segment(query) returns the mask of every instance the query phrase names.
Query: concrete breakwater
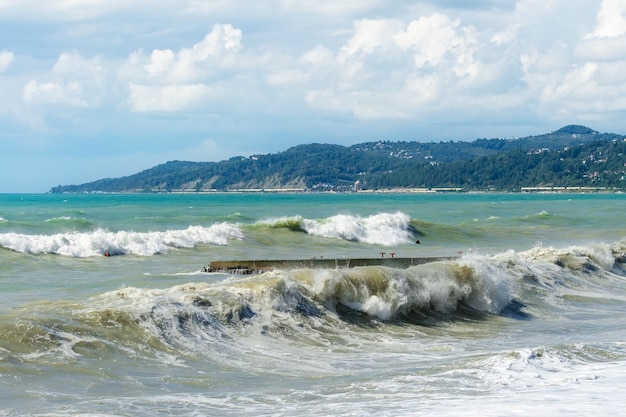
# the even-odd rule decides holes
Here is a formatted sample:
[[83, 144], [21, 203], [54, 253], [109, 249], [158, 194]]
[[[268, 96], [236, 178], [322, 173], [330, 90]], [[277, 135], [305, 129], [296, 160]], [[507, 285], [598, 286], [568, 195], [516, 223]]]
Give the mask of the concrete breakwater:
[[208, 266], [202, 268], [203, 272], [238, 274], [248, 274], [261, 273], [276, 269], [298, 269], [303, 268], [316, 269], [336, 269], [369, 266], [384, 266], [396, 268], [407, 268], [411, 266], [419, 265], [438, 261], [455, 259], [457, 257], [412, 257], [408, 258], [404, 257], [381, 257], [379, 258], [322, 258], [283, 260], [239, 260], [217, 261], [210, 262]]

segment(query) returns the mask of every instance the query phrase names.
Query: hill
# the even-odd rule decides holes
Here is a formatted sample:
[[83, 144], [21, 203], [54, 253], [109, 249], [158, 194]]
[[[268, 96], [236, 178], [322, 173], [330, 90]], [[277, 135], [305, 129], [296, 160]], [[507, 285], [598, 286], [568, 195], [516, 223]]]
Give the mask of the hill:
[[519, 190], [523, 187], [604, 187], [625, 188], [626, 142], [623, 135], [600, 133], [584, 126], [570, 125], [546, 134], [517, 139], [477, 139], [471, 142], [452, 141], [434, 143], [377, 141], [348, 146], [316, 143], [296, 146], [279, 153], [244, 157], [235, 157], [219, 162], [199, 162], [171, 161], [127, 177], [103, 179], [85, 184], [58, 186], [51, 189], [51, 193], [105, 192], [175, 192], [289, 189], [316, 191], [350, 191], [357, 185], [365, 189], [454, 187], [466, 190]]

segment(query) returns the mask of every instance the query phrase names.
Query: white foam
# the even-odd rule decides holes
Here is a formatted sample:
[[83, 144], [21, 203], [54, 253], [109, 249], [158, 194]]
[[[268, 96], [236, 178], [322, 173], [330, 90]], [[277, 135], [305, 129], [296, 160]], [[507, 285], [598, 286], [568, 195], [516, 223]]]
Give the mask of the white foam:
[[410, 314], [414, 311], [446, 313], [454, 312], [461, 302], [478, 311], [497, 314], [507, 306], [513, 297], [512, 277], [494, 268], [482, 265], [478, 262], [471, 267], [468, 261], [460, 265], [448, 262], [436, 262], [406, 269], [380, 268], [373, 267], [342, 270], [324, 270], [312, 271], [301, 283], [324, 303], [338, 303], [382, 320], [388, 320], [399, 315]]
[[77, 219], [69, 216], [59, 216], [61, 217], [49, 218], [51, 219], [46, 219], [45, 222], [52, 222], [62, 220], [67, 221], [71, 220], [75, 220]]
[[409, 229], [410, 217], [402, 212], [394, 213], [381, 213], [365, 217], [342, 214], [333, 216], [321, 221], [309, 219], [302, 219], [302, 228], [308, 233], [315, 236], [344, 239], [351, 241], [356, 241], [369, 244], [392, 245], [402, 244], [411, 242], [413, 237]]
[[20, 252], [31, 254], [55, 254], [72, 257], [86, 257], [102, 255], [106, 250], [113, 254], [129, 254], [147, 256], [161, 253], [165, 253], [174, 248], [190, 248], [199, 244], [228, 245], [229, 239], [243, 239], [244, 235], [238, 226], [230, 223], [218, 223], [209, 227], [191, 226], [183, 230], [171, 230], [155, 232], [141, 232], [123, 231], [113, 232], [102, 229], [98, 229], [88, 232], [69, 232], [50, 235], [32, 235], [13, 233], [0, 234], [0, 246]]
[[463, 267], [469, 267], [478, 283], [474, 285], [471, 292], [465, 301], [468, 305], [477, 310], [494, 314], [498, 314], [509, 304], [513, 297], [515, 290], [514, 277], [505, 269], [501, 267], [499, 263], [485, 262], [485, 257], [478, 255], [471, 254], [461, 259], [458, 263]]
[[300, 224], [305, 219], [301, 216], [297, 215], [298, 216], [290, 216], [274, 217], [265, 219], [258, 222], [258, 224], [271, 226], [275, 226], [293, 224]]

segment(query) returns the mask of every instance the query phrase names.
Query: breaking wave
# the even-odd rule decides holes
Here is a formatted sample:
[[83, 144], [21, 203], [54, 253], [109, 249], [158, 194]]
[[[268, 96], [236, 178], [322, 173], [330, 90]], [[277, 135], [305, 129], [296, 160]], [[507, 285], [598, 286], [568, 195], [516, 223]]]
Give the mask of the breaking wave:
[[146, 256], [165, 253], [174, 248], [189, 248], [200, 244], [227, 245], [230, 239], [243, 239], [244, 235], [238, 226], [230, 223], [218, 223], [208, 227], [190, 226], [186, 229], [155, 232], [110, 231], [99, 229], [87, 232], [69, 232], [46, 235], [34, 235], [14, 233], [8, 233], [0, 234], [0, 246], [15, 251], [28, 254], [55, 254], [72, 257], [83, 257], [100, 256], [107, 252], [112, 255], [128, 254]]
[[[0, 340], [5, 340], [5, 350], [0, 356], [37, 355], [68, 358], [78, 354], [102, 355], [102, 349], [112, 349], [158, 361], [173, 354], [186, 357], [217, 358], [224, 363], [249, 368], [261, 357], [277, 372], [292, 372], [280, 349], [286, 349], [291, 355], [302, 345], [327, 347], [340, 346], [344, 349], [364, 349], [371, 343], [378, 343], [380, 334], [399, 331], [406, 326], [442, 327], [445, 323], [487, 321], [495, 315], [515, 320], [540, 320], [551, 316], [576, 315], [624, 304], [626, 243], [619, 242], [612, 245], [560, 248], [537, 247], [525, 252], [510, 251], [487, 256], [474, 254], [457, 259], [433, 262], [404, 269], [375, 266], [340, 269], [313, 269], [277, 270], [258, 275], [245, 276], [216, 274], [206, 282], [193, 282], [162, 289], [128, 287], [104, 293], [80, 305], [46, 304], [55, 318], [51, 325], [40, 314], [30, 322], [22, 315], [19, 331], [12, 327], [0, 329]], [[541, 350], [502, 356], [496, 362], [482, 363], [479, 368], [495, 369], [494, 378], [503, 375], [498, 370], [501, 366], [520, 371], [504, 377], [511, 378], [562, 364], [557, 352]], [[321, 365], [316, 357], [299, 368], [314, 374]], [[246, 352], [254, 361], [244, 359], [241, 352]], [[334, 372], [330, 366], [323, 372]]]
[[410, 217], [402, 212], [394, 213], [380, 213], [365, 217], [355, 215], [339, 214], [321, 220], [304, 218], [300, 216], [284, 217], [262, 221], [260, 224], [276, 228], [283, 228], [293, 231], [305, 232], [309, 235], [379, 245], [395, 245], [413, 242], [416, 232], [410, 223]]
[[[338, 270], [332, 269], [318, 270], [308, 269], [275, 271], [256, 276], [230, 276], [219, 282], [199, 282], [183, 284], [164, 289], [137, 288], [129, 287], [104, 293], [82, 304], [46, 303], [40, 307], [51, 312], [30, 318], [24, 313], [16, 323], [0, 330], [0, 337], [6, 348], [0, 359], [19, 356], [20, 360], [52, 361], [72, 359], [82, 355], [102, 355], [104, 351], [124, 352], [153, 361], [172, 354], [185, 357], [218, 358], [221, 362], [248, 368], [252, 365], [248, 359], [242, 359], [242, 350], [258, 360], [262, 355], [265, 361], [272, 361], [275, 372], [291, 372], [280, 351], [304, 344], [318, 346], [349, 346], [371, 343], [376, 339], [374, 328], [400, 323], [421, 324], [466, 314], [461, 310], [476, 310], [483, 314], [496, 314], [508, 304], [513, 295], [508, 283], [484, 279], [465, 266], [452, 262], [436, 262], [407, 269], [396, 269], [385, 267], [366, 267]], [[317, 358], [298, 366], [311, 373], [319, 372], [321, 364]], [[334, 372], [330, 365], [323, 372]], [[252, 352], [258, 344], [260, 350]]]

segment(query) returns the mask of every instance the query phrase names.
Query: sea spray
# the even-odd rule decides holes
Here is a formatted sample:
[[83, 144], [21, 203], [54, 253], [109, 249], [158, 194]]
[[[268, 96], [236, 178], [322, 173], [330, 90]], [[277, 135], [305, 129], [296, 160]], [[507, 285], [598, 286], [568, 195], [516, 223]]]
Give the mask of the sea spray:
[[370, 244], [376, 244], [388, 246], [409, 243], [414, 240], [414, 231], [410, 223], [410, 218], [407, 214], [400, 212], [394, 213], [380, 213], [365, 217], [357, 215], [339, 214], [323, 219], [312, 219], [298, 216], [274, 218], [264, 220], [259, 223], [275, 227], [286, 228], [293, 231], [302, 231], [314, 236], [339, 239]]
[[340, 305], [366, 314], [381, 320], [394, 320], [409, 316], [435, 313], [454, 314], [461, 303], [477, 311], [498, 314], [512, 300], [511, 286], [503, 275], [497, 278], [491, 275], [452, 261], [445, 262], [435, 262], [406, 269], [397, 269], [385, 267], [362, 267], [338, 270], [300, 271], [293, 276], [298, 278], [314, 299], [333, 311]]
[[67, 232], [48, 235], [34, 235], [15, 233], [6, 233], [0, 234], [0, 246], [19, 252], [30, 254], [55, 254], [71, 257], [88, 257], [102, 255], [107, 252], [112, 255], [130, 254], [134, 255], [147, 256], [163, 253], [175, 248], [190, 248], [199, 244], [228, 245], [229, 239], [243, 239], [244, 235], [238, 225], [227, 223], [217, 223], [208, 227], [198, 226], [190, 226], [186, 229], [154, 232], [143, 232], [121, 231], [113, 232], [102, 229], [98, 229], [88, 232]]
[[409, 228], [409, 216], [400, 212], [395, 213], [381, 213], [367, 217], [340, 214], [329, 218], [321, 222], [309, 219], [303, 220], [303, 227], [306, 232], [312, 235], [325, 237], [338, 238], [351, 241], [356, 241], [369, 244], [394, 245], [410, 242], [413, 238], [412, 234]]

